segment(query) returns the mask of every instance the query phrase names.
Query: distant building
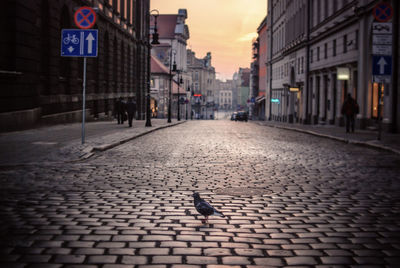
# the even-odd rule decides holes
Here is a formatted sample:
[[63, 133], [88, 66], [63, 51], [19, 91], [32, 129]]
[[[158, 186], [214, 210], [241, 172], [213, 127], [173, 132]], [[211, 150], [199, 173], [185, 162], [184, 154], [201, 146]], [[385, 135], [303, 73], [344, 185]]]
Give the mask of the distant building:
[[238, 96], [238, 108], [241, 110], [248, 110], [249, 99], [250, 87], [250, 68], [239, 68], [238, 77], [239, 77]]
[[87, 1], [13, 0], [2, 3], [4, 15], [0, 23], [0, 30], [2, 34], [0, 41], [0, 85], [1, 89], [0, 102], [0, 122], [2, 130], [29, 128], [45, 123], [60, 123], [82, 121], [82, 98], [83, 58], [60, 57], [61, 29], [77, 28], [74, 24], [74, 12], [79, 7], [89, 5], [97, 9], [97, 21], [94, 28], [99, 30], [98, 58], [87, 58], [86, 105], [88, 119], [112, 116], [114, 101], [120, 97], [136, 97], [138, 119], [144, 119], [145, 111], [145, 93], [148, 87], [149, 51], [148, 24], [149, 0], [136, 1], [132, 0]]
[[266, 16], [261, 23], [257, 30], [258, 36], [258, 52], [257, 56], [258, 68], [258, 88], [257, 95], [255, 95], [255, 109], [258, 120], [265, 120], [265, 100], [267, 81], [267, 29]]
[[[178, 98], [181, 102], [180, 107], [180, 118], [184, 118], [190, 111], [190, 95], [188, 90], [191, 84], [191, 76], [188, 72], [186, 51], [187, 41], [190, 37], [188, 25], [186, 25], [187, 13], [187, 9], [179, 9], [177, 14], [159, 14], [157, 17], [157, 27], [160, 45], [152, 46], [152, 55], [154, 56], [169, 69], [175, 64], [177, 72], [173, 72], [173, 79], [177, 84], [181, 79], [183, 83], [179, 85], [179, 90], [173, 91], [173, 83], [171, 83], [171, 92], [172, 96], [171, 105], [171, 115], [173, 118], [177, 118], [178, 106]], [[150, 33], [153, 33], [155, 24], [155, 16], [151, 15], [151, 26]], [[157, 109], [157, 107], [152, 107], [152, 109]]]
[[211, 60], [211, 53], [209, 52], [203, 59], [199, 59], [195, 57], [195, 53], [191, 50], [187, 50], [187, 62], [188, 70], [192, 77], [192, 110], [194, 114], [196, 119], [207, 119], [214, 118], [215, 102], [216, 80], [215, 73], [215, 69], [212, 65]]

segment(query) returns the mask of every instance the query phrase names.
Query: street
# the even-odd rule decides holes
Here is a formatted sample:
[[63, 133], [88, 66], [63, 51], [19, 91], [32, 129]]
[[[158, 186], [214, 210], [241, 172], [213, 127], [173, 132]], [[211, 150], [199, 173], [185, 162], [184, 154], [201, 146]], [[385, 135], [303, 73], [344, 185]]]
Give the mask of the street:
[[[132, 267], [136, 265], [158, 267], [225, 267], [313, 266], [330, 267], [398, 267], [400, 262], [400, 159], [398, 155], [321, 138], [305, 134], [248, 123], [225, 120], [194, 120], [145, 135], [82, 161], [72, 162], [47, 162], [43, 165], [5, 166], [0, 171], [1, 267]], [[225, 214], [224, 218], [211, 216], [208, 224], [202, 224], [201, 217], [193, 206], [193, 192], [199, 192], [203, 198]]]

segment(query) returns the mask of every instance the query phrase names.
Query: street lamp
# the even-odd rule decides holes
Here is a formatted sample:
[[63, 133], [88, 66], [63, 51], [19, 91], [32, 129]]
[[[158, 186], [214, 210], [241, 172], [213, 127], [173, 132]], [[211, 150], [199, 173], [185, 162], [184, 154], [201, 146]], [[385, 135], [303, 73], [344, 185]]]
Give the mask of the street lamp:
[[153, 45], [157, 45], [161, 44], [159, 42], [159, 37], [157, 25], [157, 19], [159, 15], [159, 11], [156, 9], [154, 9], [150, 11], [150, 16], [152, 12], [156, 12], [158, 14], [154, 15], [155, 22], [154, 29], [152, 36], [153, 39], [151, 43]]
[[155, 12], [158, 14], [154, 15], [155, 20], [155, 24], [154, 31], [152, 36], [153, 38], [152, 42], [148, 44], [148, 74], [146, 104], [146, 122], [145, 126], [147, 127], [151, 127], [152, 126], [151, 121], [151, 115], [150, 102], [151, 104], [150, 98], [151, 100], [150, 89], [151, 69], [151, 46], [160, 44], [158, 40], [157, 19], [159, 12], [158, 10], [154, 9], [149, 12], [149, 26], [150, 24], [151, 12]]
[[178, 70], [177, 73], [178, 71], [178, 95], [177, 112], [177, 120], [179, 121], [181, 120], [180, 115], [180, 84], [184, 83], [183, 82], [182, 75], [182, 70]]
[[[170, 78], [169, 85], [169, 95], [168, 112], [168, 123], [171, 123], [171, 101], [172, 81], [172, 71], [176, 72], [176, 64], [175, 60], [176, 50], [172, 49], [172, 47], [171, 46], [170, 55], [170, 59], [169, 74]], [[174, 55], [174, 62], [172, 65], [172, 55]]]

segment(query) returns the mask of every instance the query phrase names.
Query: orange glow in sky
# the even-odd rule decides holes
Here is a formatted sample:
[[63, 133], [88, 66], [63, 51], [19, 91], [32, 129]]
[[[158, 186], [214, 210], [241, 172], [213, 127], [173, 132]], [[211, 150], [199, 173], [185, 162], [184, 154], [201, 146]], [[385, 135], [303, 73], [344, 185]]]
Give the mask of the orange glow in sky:
[[257, 29], [267, 13], [267, 0], [150, 0], [151, 5], [151, 9], [157, 9], [160, 14], [177, 14], [179, 9], [183, 8], [187, 10], [188, 16], [186, 23], [189, 28], [190, 37], [187, 48], [194, 51], [197, 58], [203, 58], [207, 52], [212, 52], [212, 64], [215, 68], [217, 73], [217, 77], [223, 79], [232, 79], [233, 74], [238, 71], [239, 67], [250, 67], [251, 57], [251, 47], [252, 41], [257, 35]]

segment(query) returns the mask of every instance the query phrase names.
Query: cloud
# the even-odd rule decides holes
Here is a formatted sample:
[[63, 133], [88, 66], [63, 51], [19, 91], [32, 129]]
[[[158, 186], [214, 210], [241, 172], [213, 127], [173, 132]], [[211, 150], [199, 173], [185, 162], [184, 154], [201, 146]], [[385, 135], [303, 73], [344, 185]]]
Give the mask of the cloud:
[[257, 37], [257, 33], [255, 32], [251, 32], [253, 33], [249, 33], [243, 36], [238, 38], [237, 41], [240, 42], [246, 42], [251, 41], [255, 38]]

